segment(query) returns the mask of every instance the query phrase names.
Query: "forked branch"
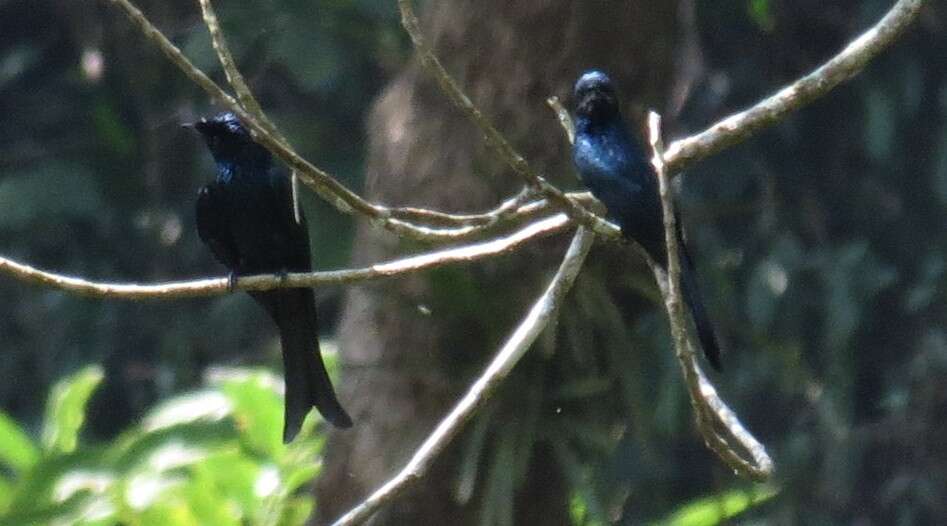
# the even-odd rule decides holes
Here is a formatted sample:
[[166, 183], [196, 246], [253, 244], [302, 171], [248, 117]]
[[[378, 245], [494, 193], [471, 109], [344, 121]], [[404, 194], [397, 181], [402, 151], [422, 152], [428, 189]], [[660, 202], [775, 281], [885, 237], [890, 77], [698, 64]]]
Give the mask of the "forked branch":
[[557, 272], [543, 293], [520, 324], [510, 336], [483, 373], [450, 412], [437, 426], [416, 451], [409, 462], [400, 472], [358, 505], [335, 522], [333, 526], [346, 526], [362, 523], [383, 506], [403, 493], [424, 476], [431, 464], [476, 412], [496, 390], [544, 329], [553, 320], [565, 297], [575, 280], [591, 247], [594, 235], [580, 226]]
[[[661, 120], [657, 113], [651, 112], [648, 119], [649, 141], [653, 151], [652, 161], [659, 183], [659, 190], [664, 216], [665, 237], [668, 255], [668, 261], [665, 287], [660, 287], [668, 314], [675, 354], [680, 364], [696, 416], [698, 427], [708, 446], [729, 466], [740, 474], [757, 481], [766, 481], [773, 472], [773, 462], [766, 452], [765, 447], [748, 432], [733, 412], [720, 398], [698, 364], [692, 337], [687, 328], [680, 283], [680, 249], [676, 232], [676, 220], [661, 136]], [[659, 268], [654, 266], [656, 278], [660, 281], [662, 277]], [[741, 448], [751, 455], [747, 460], [737, 448]], [[723, 435], [718, 430], [718, 426], [723, 430]], [[731, 441], [736, 440], [735, 448]]]

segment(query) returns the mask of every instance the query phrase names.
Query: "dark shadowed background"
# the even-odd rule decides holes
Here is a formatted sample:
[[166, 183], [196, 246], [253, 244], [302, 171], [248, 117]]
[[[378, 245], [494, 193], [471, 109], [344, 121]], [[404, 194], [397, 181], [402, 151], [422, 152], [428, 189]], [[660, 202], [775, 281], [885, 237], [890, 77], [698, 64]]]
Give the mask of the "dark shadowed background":
[[[774, 484], [761, 488], [735, 477], [702, 445], [669, 343], [665, 317], [646, 268], [631, 252], [614, 246], [595, 248], [554, 329], [547, 331], [505, 385], [417, 488], [376, 517], [377, 524], [636, 524], [699, 515], [703, 522], [806, 524], [932, 524], [947, 519], [947, 202], [947, 8], [933, 1], [907, 34], [852, 81], [761, 135], [689, 168], [678, 194], [706, 300], [723, 342], [725, 373], [713, 377], [724, 396], [771, 451], [778, 469]], [[110, 6], [93, 0], [0, 0], [0, 254], [50, 270], [107, 281], [148, 282], [223, 275], [193, 228], [196, 191], [213, 173], [209, 155], [180, 124], [218, 109]], [[617, 80], [632, 127], [648, 107], [663, 112], [672, 139], [702, 129], [813, 69], [879, 18], [892, 3], [873, 0], [828, 2], [763, 0], [666, 2], [453, 0], [419, 5], [423, 27], [450, 72], [525, 156], [564, 189], [578, 189], [562, 132], [544, 101], [551, 94], [569, 101], [572, 81], [587, 67], [604, 68]], [[487, 152], [476, 131], [447, 101], [414, 61], [393, 1], [231, 1], [219, 2], [219, 14], [239, 64], [262, 104], [301, 153], [374, 201], [455, 211], [483, 211], [519, 189], [519, 181]], [[89, 401], [77, 448], [25, 457], [0, 453], [0, 519], [13, 523], [25, 501], [44, 502], [33, 521], [43, 523], [90, 495], [106, 495], [114, 514], [73, 520], [98, 525], [148, 521], [164, 490], [143, 506], [118, 504], [133, 492], [133, 476], [121, 490], [56, 493], [71, 469], [124, 477], [122, 441], [147, 434], [139, 419], [180, 394], [208, 388], [207, 368], [265, 365], [278, 373], [277, 334], [254, 304], [241, 294], [194, 300], [130, 302], [81, 298], [3, 277], [0, 287], [0, 450], [48, 433], [50, 388], [88, 365], [101, 364], [104, 378]], [[318, 427], [311, 438], [319, 446], [295, 464], [319, 458], [312, 521], [332, 520], [392, 475], [481, 370], [552, 274], [567, 238], [537, 242], [516, 255], [366, 286], [317, 290], [325, 337], [338, 343], [337, 386], [357, 425], [344, 433]], [[355, 220], [306, 195], [315, 265], [322, 270], [365, 264], [425, 249]], [[224, 82], [195, 1], [139, 1], [138, 6], [199, 66]], [[237, 448], [246, 455], [248, 493], [268, 477], [267, 465], [289, 465], [281, 450], [247, 447], [247, 424], [235, 416], [231, 428], [189, 428], [174, 444]], [[224, 523], [236, 492], [182, 499], [180, 524]], [[182, 462], [173, 475], [188, 478], [229, 465]], [[304, 521], [307, 513], [277, 511], [283, 524]], [[233, 524], [266, 521], [255, 516], [238, 516]]]

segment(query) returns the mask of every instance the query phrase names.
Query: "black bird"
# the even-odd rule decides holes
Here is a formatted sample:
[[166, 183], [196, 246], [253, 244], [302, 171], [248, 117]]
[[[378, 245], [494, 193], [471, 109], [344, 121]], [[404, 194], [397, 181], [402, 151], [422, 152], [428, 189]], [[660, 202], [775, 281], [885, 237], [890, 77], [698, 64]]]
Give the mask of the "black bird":
[[[629, 133], [623, 121], [614, 85], [607, 75], [599, 71], [588, 71], [579, 78], [574, 89], [576, 109], [576, 133], [572, 158], [583, 182], [606, 207], [608, 218], [620, 226], [624, 237], [638, 242], [662, 268], [667, 268], [667, 255], [663, 222], [663, 210], [660, 200], [656, 175], [638, 140]], [[677, 235], [681, 253], [681, 279], [683, 298], [691, 313], [701, 345], [708, 360], [716, 369], [720, 370], [720, 351], [714, 331], [701, 300], [698, 288], [696, 272], [687, 251], [678, 221]]]
[[[196, 210], [197, 228], [201, 240], [209, 246], [216, 258], [230, 270], [232, 280], [235, 276], [267, 273], [306, 272], [311, 270], [310, 251], [307, 229], [304, 221], [296, 222], [292, 197], [291, 180], [286, 171], [273, 163], [269, 152], [255, 142], [236, 116], [230, 113], [223, 113], [210, 118], [204, 118], [189, 126], [201, 133], [213, 156], [216, 166], [216, 180], [199, 190]], [[285, 380], [284, 443], [295, 437], [311, 407], [315, 406], [326, 420], [338, 427], [346, 428], [352, 426], [352, 421], [337, 399], [319, 351], [317, 319], [313, 291], [307, 287], [248, 292], [274, 319], [280, 333]]]

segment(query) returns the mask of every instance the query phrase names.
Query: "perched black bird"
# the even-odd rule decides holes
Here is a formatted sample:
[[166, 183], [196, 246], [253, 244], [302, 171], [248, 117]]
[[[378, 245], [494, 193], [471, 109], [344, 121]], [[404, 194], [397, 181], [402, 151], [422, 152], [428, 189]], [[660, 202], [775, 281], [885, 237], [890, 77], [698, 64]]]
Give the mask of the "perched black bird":
[[[621, 114], [615, 89], [609, 77], [600, 71], [590, 71], [583, 74], [576, 83], [574, 93], [576, 108], [576, 133], [573, 151], [573, 160], [583, 182], [598, 199], [606, 205], [608, 217], [619, 225], [624, 236], [639, 243], [657, 263], [667, 269], [667, 255], [663, 222], [663, 211], [658, 190], [658, 182], [652, 166], [636, 138], [628, 133]], [[691, 313], [706, 357], [716, 369], [720, 370], [720, 352], [714, 331], [701, 300], [698, 288], [696, 272], [686, 249], [678, 220], [677, 233], [681, 257], [681, 278], [683, 298]]]
[[[292, 199], [291, 180], [285, 170], [273, 164], [270, 153], [256, 143], [234, 114], [224, 113], [208, 119], [202, 119], [191, 126], [203, 135], [216, 163], [216, 180], [201, 189], [198, 197], [196, 215], [199, 236], [211, 249], [217, 259], [231, 271], [231, 277], [264, 273], [307, 272], [311, 270], [309, 240], [306, 226], [296, 221]], [[326, 420], [338, 427], [351, 427], [352, 421], [337, 399], [319, 351], [317, 320], [313, 291], [308, 288], [291, 288], [248, 293], [272, 316], [280, 332], [285, 379], [284, 443], [295, 437], [311, 407], [315, 406]]]

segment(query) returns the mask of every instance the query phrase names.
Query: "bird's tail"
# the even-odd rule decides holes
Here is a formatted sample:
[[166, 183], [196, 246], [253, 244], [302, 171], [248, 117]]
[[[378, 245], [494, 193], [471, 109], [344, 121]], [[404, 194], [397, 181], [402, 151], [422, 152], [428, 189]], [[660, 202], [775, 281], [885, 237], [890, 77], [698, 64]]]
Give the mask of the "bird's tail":
[[347, 428], [352, 426], [352, 420], [337, 399], [320, 353], [314, 296], [312, 290], [299, 288], [256, 292], [252, 294], [268, 310], [278, 326], [281, 339], [285, 384], [284, 442], [288, 443], [294, 439], [311, 407], [316, 407], [324, 418], [336, 427]]
[[721, 371], [720, 349], [715, 332], [702, 301], [700, 292], [698, 287], [696, 270], [690, 259], [685, 245], [679, 233], [679, 246], [681, 250], [681, 286], [684, 300], [690, 311], [697, 331], [697, 335], [706, 357], [710, 363], [717, 371]]

